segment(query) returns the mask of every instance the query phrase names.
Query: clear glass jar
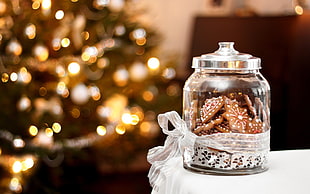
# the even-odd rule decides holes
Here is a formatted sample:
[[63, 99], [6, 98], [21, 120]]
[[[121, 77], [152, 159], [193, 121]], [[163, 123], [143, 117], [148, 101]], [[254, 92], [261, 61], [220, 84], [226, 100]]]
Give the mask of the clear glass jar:
[[218, 50], [213, 53], [202, 55], [199, 57], [194, 57], [192, 66], [195, 70], [185, 83], [183, 91], [183, 118], [187, 124], [188, 130], [195, 134], [195, 139], [192, 147], [186, 147], [183, 155], [185, 168], [199, 172], [221, 174], [250, 174], [262, 172], [267, 170], [267, 162], [270, 144], [270, 87], [267, 81], [259, 71], [261, 64], [260, 58], [254, 57], [252, 55], [240, 53], [233, 48], [234, 42], [220, 42]]

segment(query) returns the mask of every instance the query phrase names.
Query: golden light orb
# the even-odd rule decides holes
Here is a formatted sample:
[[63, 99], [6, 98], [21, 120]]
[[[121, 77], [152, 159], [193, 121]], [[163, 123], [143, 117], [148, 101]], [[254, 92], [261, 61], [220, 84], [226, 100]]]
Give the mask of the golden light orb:
[[49, 10], [51, 7], [51, 0], [42, 0], [41, 5], [42, 9], [45, 10]]
[[54, 124], [53, 122], [52, 129], [55, 133], [60, 133], [61, 132], [61, 128], [62, 128], [60, 124], [56, 122]]
[[35, 25], [30, 23], [30, 24], [27, 25], [25, 29], [25, 35], [26, 35], [28, 39], [34, 39], [36, 36], [36, 27]]
[[125, 134], [126, 130], [126, 128], [122, 125], [117, 125], [115, 129], [116, 133], [120, 135], [121, 135]]
[[70, 44], [70, 39], [68, 38], [63, 38], [61, 41], [61, 46], [64, 47], [68, 47]]
[[36, 126], [32, 125], [31, 125], [28, 130], [29, 134], [32, 136], [36, 136], [38, 133], [38, 128]]
[[76, 62], [71, 62], [68, 66], [68, 70], [71, 75], [75, 75], [79, 73], [80, 71], [80, 64], [79, 64]]
[[18, 77], [18, 74], [16, 72], [12, 72], [10, 75], [11, 82], [12, 81], [14, 82], [17, 81]]
[[12, 166], [12, 170], [14, 173], [18, 173], [21, 172], [22, 168], [22, 163], [21, 162], [17, 160], [17, 161], [14, 162]]
[[1, 77], [1, 81], [4, 83], [8, 82], [9, 80], [9, 75], [7, 73], [3, 73]]
[[60, 20], [64, 18], [64, 11], [62, 10], [58, 10], [55, 14], [55, 18], [58, 20]]
[[148, 67], [152, 70], [157, 70], [159, 68], [160, 64], [160, 63], [159, 59], [155, 57], [151, 57], [151, 59], [150, 57], [147, 63]]
[[302, 15], [303, 13], [303, 7], [299, 5], [295, 6], [295, 13], [298, 15]]
[[107, 131], [105, 127], [101, 125], [97, 126], [97, 127], [96, 131], [98, 135], [103, 136], [105, 135]]
[[53, 135], [53, 130], [50, 128], [46, 128], [45, 131], [46, 136], [48, 137], [52, 137]]

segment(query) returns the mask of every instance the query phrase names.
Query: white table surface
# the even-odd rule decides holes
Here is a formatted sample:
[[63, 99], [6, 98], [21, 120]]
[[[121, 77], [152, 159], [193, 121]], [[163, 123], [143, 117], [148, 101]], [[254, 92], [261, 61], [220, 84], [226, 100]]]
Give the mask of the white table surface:
[[310, 150], [290, 150], [286, 151], [274, 151], [269, 154], [269, 170], [259, 174], [235, 176], [227, 176], [209, 175], [196, 173], [183, 169], [182, 157], [171, 158], [166, 164], [169, 168], [170, 173], [166, 175], [166, 179], [160, 186], [158, 191], [153, 190], [151, 194], [310, 194]]

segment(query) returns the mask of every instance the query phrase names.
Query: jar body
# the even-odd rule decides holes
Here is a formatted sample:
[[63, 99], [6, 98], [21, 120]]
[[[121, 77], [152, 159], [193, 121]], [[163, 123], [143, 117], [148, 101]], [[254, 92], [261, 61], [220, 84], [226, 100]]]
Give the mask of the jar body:
[[184, 155], [184, 167], [190, 169], [201, 172], [225, 174], [251, 174], [261, 172], [267, 170], [267, 160], [269, 149], [270, 111], [270, 88], [268, 82], [261, 74], [258, 69], [250, 70], [230, 70], [212, 69], [196, 68], [194, 72], [185, 83], [183, 91], [183, 118], [187, 125], [188, 130], [198, 135], [192, 148], [185, 148]]

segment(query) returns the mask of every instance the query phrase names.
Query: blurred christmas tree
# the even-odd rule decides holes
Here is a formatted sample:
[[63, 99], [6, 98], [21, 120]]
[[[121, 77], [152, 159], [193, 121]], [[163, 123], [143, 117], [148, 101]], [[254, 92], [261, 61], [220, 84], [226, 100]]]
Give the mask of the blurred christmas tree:
[[[157, 55], [158, 51], [159, 37], [156, 31], [152, 30], [151, 26], [138, 21], [140, 10], [134, 10], [135, 2], [127, 0], [63, 0], [59, 1], [43, 0], [0, 0], [0, 50], [1, 54], [0, 63], [1, 76], [0, 89], [0, 152], [0, 176], [5, 177], [0, 180], [0, 191], [7, 189], [17, 193], [22, 191], [24, 177], [31, 174], [29, 169], [35, 168], [42, 160], [52, 167], [59, 166], [67, 157], [86, 156], [106, 165], [127, 163], [137, 155], [144, 152], [158, 141], [159, 130], [156, 120], [156, 115], [161, 112], [180, 109], [180, 85], [174, 80], [176, 72], [174, 68], [175, 60], [160, 59]], [[83, 153], [87, 147], [87, 152]]]

